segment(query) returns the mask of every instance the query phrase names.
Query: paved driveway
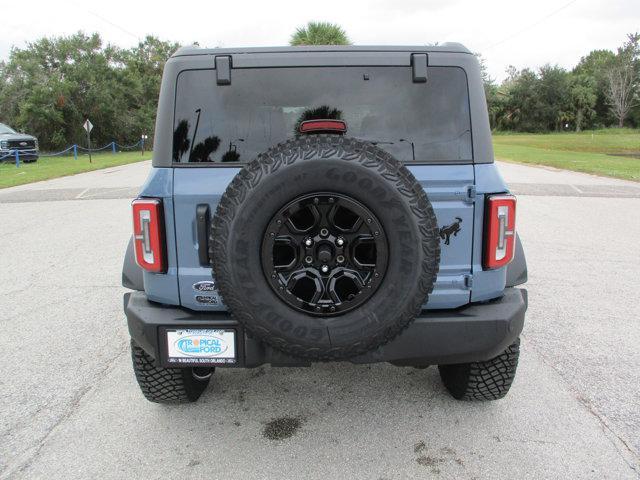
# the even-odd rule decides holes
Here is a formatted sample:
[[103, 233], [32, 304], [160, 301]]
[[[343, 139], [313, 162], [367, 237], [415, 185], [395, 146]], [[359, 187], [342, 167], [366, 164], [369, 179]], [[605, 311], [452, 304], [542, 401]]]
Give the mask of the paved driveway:
[[[140, 394], [131, 370], [126, 327], [121, 306], [120, 266], [130, 229], [129, 199], [145, 179], [148, 162], [89, 173], [0, 191], [0, 281], [4, 286], [0, 312], [0, 478], [358, 478], [383, 479], [420, 478], [638, 478], [640, 470], [640, 340], [637, 272], [640, 268], [640, 184], [510, 164], [501, 165], [504, 176], [519, 195], [518, 227], [528, 256], [530, 309], [523, 337], [520, 370], [510, 394], [502, 401], [480, 404], [457, 403], [444, 392], [435, 369], [419, 370], [381, 365], [319, 364], [307, 369], [220, 370], [199, 403], [175, 408], [147, 403]], [[286, 424], [286, 418], [300, 421], [287, 438], [274, 440], [264, 435], [267, 423]]]

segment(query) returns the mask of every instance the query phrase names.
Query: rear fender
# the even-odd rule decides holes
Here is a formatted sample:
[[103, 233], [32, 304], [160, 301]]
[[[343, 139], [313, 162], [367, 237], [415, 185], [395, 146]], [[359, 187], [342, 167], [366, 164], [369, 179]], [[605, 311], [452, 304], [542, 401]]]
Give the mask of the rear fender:
[[516, 241], [514, 259], [508, 264], [507, 270], [506, 287], [511, 287], [523, 284], [527, 282], [527, 265], [523, 247], [518, 234], [516, 234]]
[[142, 269], [138, 265], [135, 260], [135, 254], [133, 246], [133, 238], [130, 238], [127, 247], [123, 263], [122, 278], [122, 285], [126, 288], [138, 291], [144, 291], [143, 273]]

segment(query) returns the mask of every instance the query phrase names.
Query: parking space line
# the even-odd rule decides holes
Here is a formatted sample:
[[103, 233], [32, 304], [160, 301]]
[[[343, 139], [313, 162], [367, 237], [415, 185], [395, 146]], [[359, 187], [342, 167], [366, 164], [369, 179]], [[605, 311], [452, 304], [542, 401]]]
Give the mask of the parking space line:
[[86, 188], [75, 197], [75, 199], [80, 199], [89, 189], [90, 191], [90, 187]]

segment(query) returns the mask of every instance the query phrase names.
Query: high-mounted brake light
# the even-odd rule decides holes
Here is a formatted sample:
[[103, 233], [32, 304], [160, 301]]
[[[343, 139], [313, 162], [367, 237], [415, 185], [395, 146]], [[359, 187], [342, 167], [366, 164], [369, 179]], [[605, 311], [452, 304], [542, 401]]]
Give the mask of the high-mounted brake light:
[[315, 119], [301, 122], [299, 129], [300, 133], [320, 133], [324, 132], [341, 133], [345, 133], [347, 130], [347, 123], [341, 120], [323, 119]]
[[166, 272], [166, 261], [163, 216], [162, 202], [160, 199], [143, 198], [132, 201], [134, 246], [136, 261], [140, 267], [150, 272], [158, 273], [162, 273]]
[[516, 198], [511, 195], [496, 195], [487, 197], [485, 215], [485, 244], [483, 265], [485, 269], [497, 269], [507, 264], [513, 259], [515, 250], [516, 202]]

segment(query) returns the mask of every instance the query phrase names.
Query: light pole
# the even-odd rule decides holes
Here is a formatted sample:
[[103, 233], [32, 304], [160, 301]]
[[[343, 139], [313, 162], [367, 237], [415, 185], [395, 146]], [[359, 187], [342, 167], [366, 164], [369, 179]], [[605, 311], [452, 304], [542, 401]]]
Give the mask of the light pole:
[[399, 142], [402, 142], [409, 143], [411, 147], [412, 151], [412, 160], [414, 161], [416, 160], [415, 155], [415, 146], [413, 141], [411, 141], [404, 139], [399, 139]]
[[189, 154], [189, 158], [188, 161], [191, 161], [191, 157], [194, 145], [193, 145], [195, 141], [199, 125], [201, 110], [200, 108], [199, 108], [194, 111], [197, 115], [195, 127], [194, 132], [192, 138], [193, 139], [190, 144]]
[[237, 152], [237, 146], [235, 142], [242, 142], [246, 141], [242, 138], [238, 138], [234, 140], [229, 142], [229, 151]]

